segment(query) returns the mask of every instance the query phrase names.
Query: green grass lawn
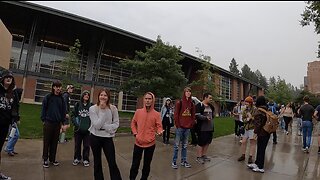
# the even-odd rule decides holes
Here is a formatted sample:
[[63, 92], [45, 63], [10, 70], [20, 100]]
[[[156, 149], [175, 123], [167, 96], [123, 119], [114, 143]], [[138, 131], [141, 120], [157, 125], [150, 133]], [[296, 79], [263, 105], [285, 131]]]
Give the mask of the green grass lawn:
[[214, 120], [215, 130], [214, 134], [214, 138], [216, 138], [222, 136], [229, 135], [234, 133], [234, 119], [231, 117], [216, 117]]
[[[21, 138], [30, 139], [42, 138], [43, 133], [42, 126], [43, 128], [42, 122], [40, 119], [41, 105], [27, 104], [22, 103], [21, 106], [20, 110], [21, 122], [19, 126], [20, 134], [21, 134]], [[234, 120], [231, 118], [215, 118], [215, 129], [214, 138], [218, 137], [228, 135], [233, 133], [234, 124]], [[133, 117], [133, 113], [127, 112], [119, 112], [120, 119], [121, 118], [130, 119]], [[119, 127], [118, 131], [117, 132], [121, 133], [125, 132], [129, 132], [132, 130], [128, 127]], [[67, 138], [72, 138], [73, 136], [73, 127], [71, 126], [67, 131]]]
[[[38, 138], [42, 138], [43, 132], [42, 126], [43, 128], [42, 122], [40, 119], [41, 105], [27, 104], [21, 103], [20, 113], [21, 119], [21, 121], [19, 127], [21, 138], [30, 139]], [[120, 119], [121, 118], [131, 119], [133, 117], [133, 113], [127, 112], [119, 112]], [[67, 131], [67, 138], [72, 138], [73, 136], [73, 127], [71, 124], [71, 126]], [[118, 132], [130, 132], [131, 130], [130, 128], [122, 127], [118, 128]]]

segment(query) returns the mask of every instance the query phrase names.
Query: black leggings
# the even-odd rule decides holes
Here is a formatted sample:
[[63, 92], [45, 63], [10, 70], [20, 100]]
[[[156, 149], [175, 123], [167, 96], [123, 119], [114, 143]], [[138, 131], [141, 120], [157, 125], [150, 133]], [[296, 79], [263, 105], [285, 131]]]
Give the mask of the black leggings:
[[171, 128], [169, 120], [164, 119], [162, 122], [163, 130], [164, 130], [163, 135], [163, 142], [168, 142], [170, 137], [170, 128]]
[[292, 119], [292, 117], [283, 116], [285, 123], [285, 130], [288, 131], [288, 126], [290, 122]]
[[234, 131], [236, 136], [240, 136], [241, 135], [240, 128], [240, 127], [244, 125], [244, 123], [239, 120], [235, 120], [235, 127]]

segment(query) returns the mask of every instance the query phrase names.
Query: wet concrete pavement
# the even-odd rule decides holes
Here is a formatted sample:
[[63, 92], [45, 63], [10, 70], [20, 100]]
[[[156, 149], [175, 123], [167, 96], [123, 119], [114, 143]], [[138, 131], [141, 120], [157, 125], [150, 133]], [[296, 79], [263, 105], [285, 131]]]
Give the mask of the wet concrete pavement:
[[[158, 139], [151, 167], [149, 180], [200, 180], [209, 180], [213, 179], [218, 180], [236, 180], [240, 179], [251, 180], [316, 180], [320, 179], [320, 167], [319, 165], [320, 157], [317, 153], [318, 148], [316, 136], [313, 137], [311, 151], [309, 154], [302, 152], [302, 136], [298, 136], [294, 125], [292, 132], [288, 136], [278, 130], [278, 144], [274, 145], [271, 137], [266, 152], [265, 173], [259, 173], [253, 172], [246, 167], [246, 162], [238, 162], [237, 159], [240, 155], [240, 147], [238, 139], [231, 135], [214, 139], [208, 150], [208, 155], [212, 161], [201, 165], [196, 162], [196, 148], [192, 146], [188, 146], [188, 160], [192, 168], [179, 167], [178, 169], [172, 169], [171, 164], [173, 148], [172, 143], [174, 139], [170, 139], [171, 145], [166, 145], [161, 142], [161, 138]], [[89, 168], [81, 165], [76, 166], [72, 166], [74, 141], [58, 145], [57, 159], [61, 166], [45, 168], [42, 167], [42, 140], [34, 140], [20, 139], [16, 146], [16, 150], [19, 154], [13, 157], [8, 156], [5, 152], [2, 152], [2, 159], [1, 170], [6, 174], [12, 177], [13, 180], [89, 180], [93, 179], [93, 161], [92, 154], [90, 154], [91, 163]], [[116, 159], [123, 179], [129, 179], [129, 172], [131, 164], [134, 139], [131, 135], [119, 135], [114, 139], [116, 150]], [[103, 166], [105, 179], [109, 179], [108, 164], [103, 156]], [[141, 172], [140, 170], [137, 180], [140, 178]], [[143, 162], [141, 162], [140, 168], [142, 168]]]

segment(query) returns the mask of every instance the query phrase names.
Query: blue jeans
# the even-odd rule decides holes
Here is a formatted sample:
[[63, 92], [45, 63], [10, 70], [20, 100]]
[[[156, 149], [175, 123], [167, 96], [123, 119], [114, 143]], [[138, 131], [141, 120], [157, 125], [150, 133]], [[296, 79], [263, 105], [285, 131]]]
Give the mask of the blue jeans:
[[303, 148], [307, 148], [306, 147], [310, 148], [311, 142], [312, 133], [313, 125], [311, 121], [302, 121], [303, 138]]
[[[17, 125], [14, 127], [16, 127], [16, 131], [13, 137], [10, 137], [9, 135], [7, 145], [5, 149], [5, 151], [9, 153], [10, 152], [14, 152], [14, 147], [19, 138], [20, 135], [19, 130]], [[11, 127], [9, 132], [10, 134], [11, 129]]]
[[177, 127], [175, 134], [174, 148], [173, 157], [173, 162], [176, 162], [178, 157], [179, 145], [181, 141], [182, 146], [181, 155], [181, 162], [183, 162], [187, 161], [187, 154], [188, 138], [190, 131], [190, 129], [178, 128]]

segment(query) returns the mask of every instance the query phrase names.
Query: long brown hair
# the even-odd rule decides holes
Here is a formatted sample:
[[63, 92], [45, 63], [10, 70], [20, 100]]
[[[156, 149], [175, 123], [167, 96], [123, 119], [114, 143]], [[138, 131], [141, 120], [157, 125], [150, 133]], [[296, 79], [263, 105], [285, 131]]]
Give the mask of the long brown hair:
[[106, 103], [107, 107], [110, 108], [110, 101], [111, 95], [110, 90], [109, 90], [105, 88], [104, 88], [100, 90], [98, 94], [98, 97], [97, 106], [101, 105], [100, 104], [100, 102], [99, 98], [101, 93], [104, 92], [107, 94], [108, 99]]

